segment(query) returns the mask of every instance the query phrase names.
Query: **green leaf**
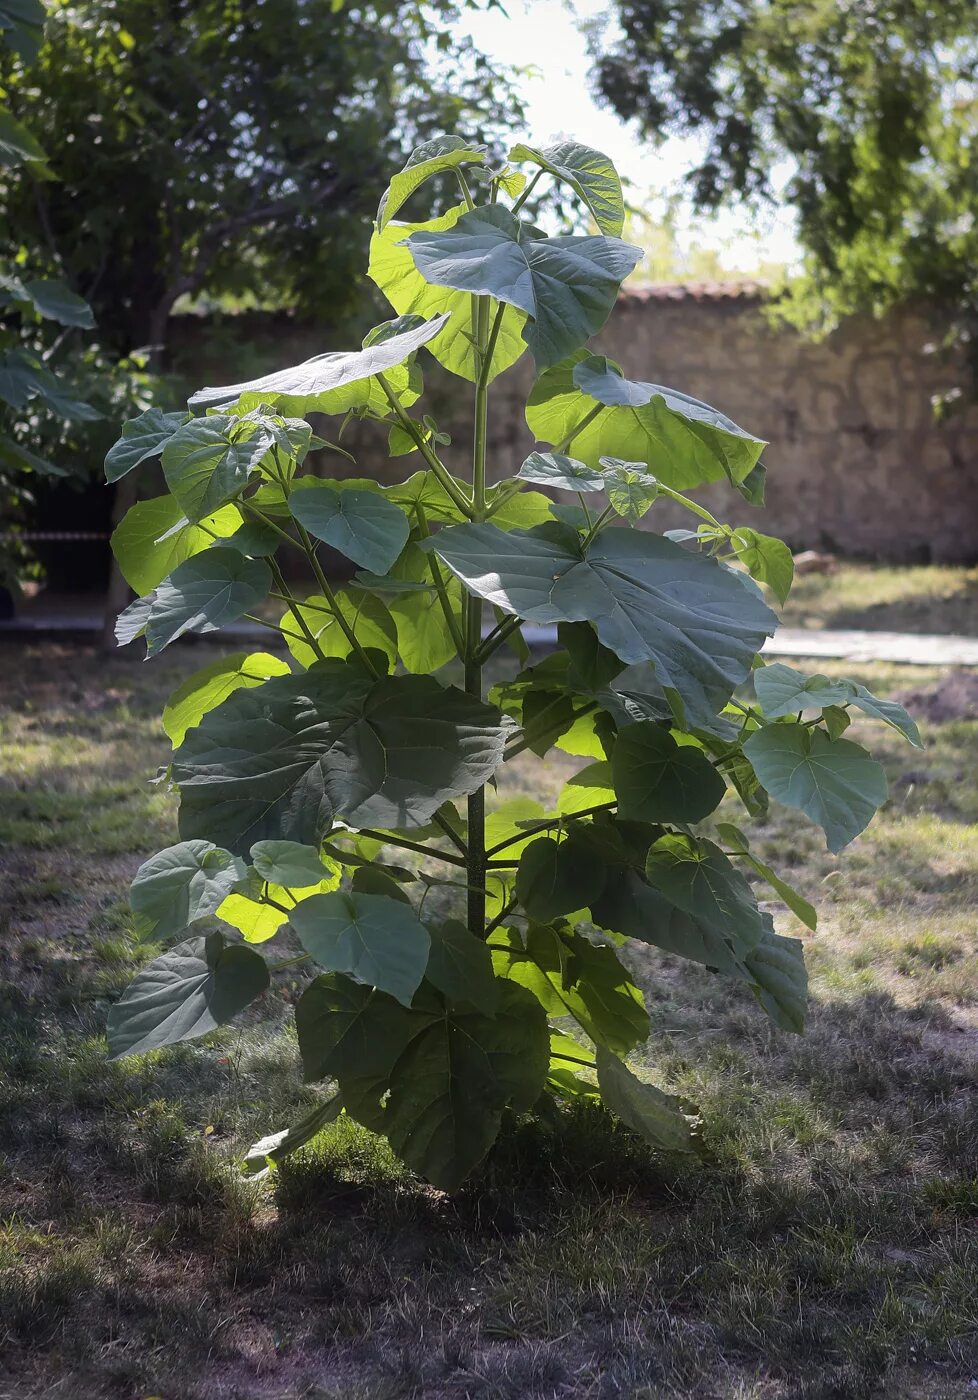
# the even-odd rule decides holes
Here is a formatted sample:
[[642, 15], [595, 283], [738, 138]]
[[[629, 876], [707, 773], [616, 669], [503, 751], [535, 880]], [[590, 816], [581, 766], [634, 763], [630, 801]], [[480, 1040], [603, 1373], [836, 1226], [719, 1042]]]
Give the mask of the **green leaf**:
[[603, 490], [605, 486], [604, 474], [595, 471], [573, 458], [561, 454], [532, 452], [524, 461], [516, 478], [544, 485], [551, 488], [579, 492], [591, 492]]
[[251, 654], [237, 653], [219, 658], [197, 671], [171, 694], [163, 711], [162, 722], [164, 730], [174, 747], [180, 746], [188, 730], [196, 726], [204, 715], [219, 706], [233, 692], [242, 688], [253, 688], [272, 676], [288, 674], [290, 669], [286, 662], [268, 653], [259, 652]]
[[822, 711], [821, 718], [826, 730], [832, 739], [841, 737], [851, 725], [851, 717], [847, 709], [836, 706], [829, 706]]
[[0, 30], [7, 45], [26, 63], [31, 63], [35, 59], [43, 37], [45, 10], [41, 0], [3, 0], [0, 4]]
[[579, 199], [585, 204], [602, 234], [619, 236], [623, 231], [625, 210], [620, 179], [611, 160], [601, 152], [573, 141], [565, 141], [543, 148], [535, 148], [519, 142], [511, 151], [508, 158], [515, 162], [532, 162], [570, 186]]
[[871, 717], [880, 719], [901, 733], [916, 747], [923, 747], [917, 725], [901, 704], [877, 698], [861, 683], [845, 678], [831, 679], [821, 674], [808, 676], [782, 663], [771, 663], [756, 670], [754, 680], [757, 697], [766, 716], [772, 719], [809, 710], [823, 710], [852, 704]]
[[754, 656], [776, 625], [776, 616], [732, 574], [705, 557], [694, 555], [660, 536], [613, 527], [602, 531], [585, 552], [577, 534], [557, 525], [503, 532], [488, 524], [468, 524], [440, 530], [431, 546], [470, 591], [510, 613], [534, 622], [590, 621], [601, 643], [627, 663], [653, 661], [660, 685], [674, 688], [687, 704], [721, 710], [735, 687], [749, 675]]
[[606, 761], [598, 761], [584, 767], [566, 783], [559, 794], [558, 813], [563, 817], [586, 811], [602, 804], [615, 802], [616, 796], [613, 785], [611, 764]]
[[[282, 615], [279, 624], [290, 652], [303, 667], [309, 668], [324, 656], [342, 659], [351, 656], [355, 650], [337, 619], [330, 603], [321, 595], [312, 595], [301, 602], [291, 604]], [[381, 653], [393, 667], [397, 655], [398, 640], [396, 626], [388, 608], [376, 597], [361, 593], [354, 594], [342, 589], [335, 592], [336, 605], [359, 642], [365, 649]], [[306, 639], [307, 630], [315, 640], [318, 651]], [[298, 620], [300, 615], [306, 625], [303, 629]]]
[[550, 837], [541, 837], [530, 844], [522, 853], [516, 879], [515, 894], [531, 918], [542, 923], [587, 907], [600, 895], [605, 879], [605, 866], [587, 850], [577, 850], [569, 841], [559, 844]]
[[813, 931], [817, 929], [817, 912], [795, 889], [782, 879], [768, 866], [756, 858], [750, 851], [747, 839], [737, 827], [730, 823], [717, 823], [717, 832], [727, 846], [743, 855], [756, 872], [778, 893], [790, 909], [806, 927]]
[[251, 851], [251, 857], [255, 870], [262, 880], [289, 889], [309, 888], [322, 880], [326, 873], [323, 861], [318, 848], [290, 841], [280, 840], [265, 840], [253, 844]]
[[412, 1168], [442, 1190], [454, 1191], [485, 1156], [499, 1132], [503, 1109], [509, 1104], [520, 1112], [529, 1110], [542, 1092], [549, 1065], [549, 1038], [545, 1014], [534, 998], [521, 987], [505, 982], [500, 984], [500, 1005], [492, 1018], [463, 1006], [451, 1006], [433, 993], [424, 1003], [432, 1018], [401, 1054], [391, 1075], [385, 1125], [393, 1150]]
[[240, 526], [241, 517], [235, 506], [226, 506], [197, 525], [189, 523], [175, 500], [168, 495], [138, 502], [132, 506], [111, 536], [111, 548], [126, 582], [140, 595], [149, 594], [182, 563], [213, 545], [213, 535], [228, 537]]
[[274, 678], [255, 690], [237, 691], [188, 735], [174, 757], [173, 775], [181, 794], [180, 827], [185, 838], [204, 833], [244, 855], [258, 839], [272, 837], [317, 845], [338, 815], [355, 825], [386, 829], [422, 827], [448, 798], [466, 795], [484, 784], [501, 761], [506, 732], [497, 710], [453, 687], [442, 687], [430, 677], [402, 676], [373, 679], [355, 662], [331, 659], [315, 664], [303, 675]]
[[622, 280], [631, 272], [642, 253], [616, 238], [567, 236], [548, 239], [498, 204], [464, 213], [450, 229], [412, 232], [406, 242], [417, 269], [429, 284], [484, 295], [517, 307], [530, 317], [522, 332], [539, 368], [557, 364], [602, 327], [614, 304]]
[[804, 1031], [808, 992], [808, 978], [802, 942], [798, 939], [785, 937], [771, 932], [745, 957], [745, 966], [756, 997], [773, 1022], [784, 1030], [800, 1034]]
[[144, 1052], [203, 1035], [232, 1019], [269, 987], [269, 972], [262, 956], [239, 944], [228, 945], [219, 932], [184, 940], [143, 969], [109, 1011], [107, 1033], [111, 1059]]
[[[427, 349], [445, 369], [473, 383], [479, 377], [479, 362], [472, 339], [471, 297], [465, 292], [451, 292], [431, 287], [417, 270], [410, 252], [404, 241], [407, 236], [419, 232], [439, 233], [454, 227], [466, 210], [463, 203], [442, 216], [422, 223], [390, 223], [380, 232], [375, 232], [371, 240], [368, 274], [399, 313], [427, 316], [444, 311], [448, 313], [447, 323], [427, 344]], [[521, 333], [526, 321], [525, 312], [508, 305], [503, 313], [488, 378], [490, 382], [519, 358], [527, 347]]]
[[347, 1078], [361, 1077], [386, 1079], [406, 1046], [431, 1020], [430, 1013], [410, 1011], [392, 997], [341, 975], [322, 974], [309, 984], [296, 1006], [295, 1016], [299, 1047], [306, 1082], [314, 1082], [328, 1075], [345, 1082]]
[[[428, 589], [421, 593], [413, 592], [393, 597], [388, 606], [396, 624], [398, 653], [408, 672], [426, 675], [434, 673], [456, 657], [455, 643], [447, 627], [441, 604]], [[398, 580], [416, 587], [431, 581], [428, 555], [414, 544], [409, 544], [393, 567]], [[449, 604], [461, 627], [462, 591], [458, 581], [448, 575], [444, 581]]]
[[265, 1137], [254, 1143], [242, 1161], [243, 1174], [254, 1179], [262, 1178], [271, 1168], [278, 1166], [282, 1159], [309, 1143], [327, 1126], [336, 1120], [343, 1108], [342, 1096], [338, 1092], [316, 1106], [288, 1129], [278, 1131]]
[[599, 1046], [596, 1055], [599, 1087], [603, 1104], [656, 1150], [692, 1154], [698, 1151], [696, 1132], [699, 1120], [684, 1110], [681, 1100], [636, 1077], [617, 1057]]
[[486, 943], [476, 937], [458, 920], [450, 919], [430, 927], [431, 946], [425, 978], [453, 1004], [466, 1004], [488, 1015], [493, 1015], [498, 1010], [500, 995], [499, 984], [494, 974], [492, 957]]
[[243, 861], [209, 841], [194, 840], [182, 842], [157, 853], [139, 867], [130, 889], [130, 903], [137, 920], [139, 935], [144, 940], [161, 941], [181, 932], [198, 919], [215, 913], [227, 895], [246, 878], [247, 870]]
[[545, 809], [540, 803], [529, 797], [514, 797], [506, 800], [487, 812], [485, 824], [485, 849], [490, 850], [504, 841], [514, 843], [506, 846], [506, 859], [516, 860], [534, 837], [532, 834], [520, 837], [522, 825], [546, 818]]
[[263, 602], [271, 586], [271, 573], [264, 561], [250, 559], [229, 548], [215, 546], [181, 564], [147, 597], [139, 599], [121, 614], [116, 626], [116, 635], [122, 645], [144, 634], [147, 642], [147, 656], [151, 656], [188, 631], [212, 632]]
[[189, 520], [195, 522], [209, 515], [241, 492], [272, 445], [271, 437], [253, 424], [242, 425], [241, 420], [223, 415], [210, 415], [203, 418], [192, 419], [179, 427], [163, 446], [162, 465], [168, 487]]
[[457, 136], [442, 135], [425, 142], [414, 149], [401, 171], [394, 176], [380, 202], [377, 215], [377, 227], [381, 232], [402, 206], [419, 187], [432, 176], [468, 165], [484, 165], [486, 161], [485, 148], [467, 143]]
[[330, 545], [364, 568], [383, 575], [393, 565], [408, 540], [409, 524], [403, 510], [382, 495], [344, 488], [342, 483], [315, 482], [307, 489], [292, 494], [289, 504], [292, 515], [313, 537]]
[[0, 167], [14, 169], [26, 163], [38, 178], [52, 178], [46, 163], [47, 157], [43, 148], [26, 126], [12, 117], [8, 111], [0, 108]]
[[614, 511], [631, 525], [635, 525], [647, 512], [659, 494], [656, 479], [644, 471], [642, 463], [624, 461], [614, 457], [604, 456], [600, 460], [609, 503]]
[[688, 744], [679, 745], [667, 729], [653, 722], [645, 721], [630, 725], [619, 734], [612, 755], [611, 765], [621, 818], [650, 822], [694, 823], [702, 820], [716, 809], [725, 794], [726, 786], [720, 774], [699, 748]]
[[750, 950], [764, 937], [765, 923], [750, 885], [717, 846], [712, 842], [676, 834], [666, 834], [653, 843], [647, 855], [645, 873], [647, 881], [678, 909], [737, 943], [740, 948]]
[[226, 540], [227, 545], [252, 558], [268, 557], [276, 553], [282, 538], [269, 526], [254, 520], [247, 520]]
[[289, 916], [287, 909], [296, 903], [315, 895], [330, 892], [340, 886], [341, 872], [338, 864], [327, 870], [321, 870], [321, 877], [312, 884], [288, 887], [274, 883], [264, 886], [254, 870], [249, 873], [250, 879], [241, 889], [230, 894], [217, 910], [217, 917], [239, 930], [249, 943], [259, 943], [273, 937], [287, 921]]
[[785, 543], [777, 538], [761, 534], [749, 527], [739, 526], [730, 532], [730, 543], [738, 558], [754, 579], [767, 584], [772, 590], [779, 603], [785, 605], [793, 581], [794, 561], [791, 551]]
[[[541, 376], [527, 400], [526, 420], [536, 439], [562, 445], [589, 466], [597, 467], [603, 455], [646, 464], [649, 472], [671, 488], [685, 490], [713, 481], [741, 482], [752, 471], [766, 443], [743, 431], [729, 419], [708, 406], [663, 386], [624, 379], [619, 366], [609, 359], [579, 351]], [[605, 406], [579, 433], [573, 430], [601, 404]]]
[[289, 921], [305, 950], [326, 970], [344, 974], [357, 982], [375, 987], [408, 1007], [425, 973], [430, 945], [428, 932], [409, 906], [381, 895], [341, 891], [309, 897], [290, 912]]
[[649, 1036], [649, 1021], [642, 996], [611, 947], [594, 944], [582, 935], [532, 923], [523, 940], [514, 928], [495, 932], [493, 943], [507, 942], [508, 950], [494, 949], [493, 962], [499, 976], [514, 980], [531, 992], [550, 1016], [572, 1016], [591, 1039], [618, 1054], [626, 1054]]
[[441, 314], [411, 329], [374, 343], [358, 351], [322, 354], [292, 368], [231, 386], [201, 389], [188, 401], [192, 409], [218, 408], [236, 404], [245, 411], [264, 405], [287, 415], [301, 417], [313, 412], [332, 414], [368, 408], [385, 415], [389, 410], [389, 404], [375, 377], [379, 372], [389, 376], [392, 387], [404, 403], [414, 400], [418, 394], [408, 390], [408, 372], [403, 366], [410, 357], [444, 328], [448, 314]]
[[803, 811], [824, 830], [829, 851], [838, 852], [864, 830], [887, 796], [886, 772], [860, 745], [844, 739], [832, 739], [821, 730], [794, 723], [777, 723], [758, 730], [745, 741], [743, 748], [764, 787], [776, 800]]
[[62, 280], [55, 279], [34, 279], [20, 285], [38, 315], [45, 319], [52, 320], [63, 326], [91, 329], [96, 324], [90, 307], [84, 299], [71, 291]]
[[593, 628], [584, 622], [558, 624], [558, 644], [566, 650], [570, 661], [567, 677], [569, 688], [590, 693], [599, 691], [621, 673], [624, 665], [614, 653], [599, 642]]
[[109, 451], [105, 459], [105, 479], [110, 483], [118, 480], [143, 462], [160, 455], [166, 443], [187, 420], [187, 415], [182, 412], [164, 413], [159, 408], [153, 407], [125, 423], [122, 430], [122, 435]]

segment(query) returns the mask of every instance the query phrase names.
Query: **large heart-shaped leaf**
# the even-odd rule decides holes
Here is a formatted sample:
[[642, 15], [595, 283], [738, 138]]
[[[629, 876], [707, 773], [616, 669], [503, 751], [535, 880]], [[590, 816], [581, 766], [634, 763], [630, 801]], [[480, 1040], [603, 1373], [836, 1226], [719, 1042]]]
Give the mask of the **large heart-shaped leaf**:
[[[189, 400], [191, 408], [204, 409], [236, 404], [246, 411], [262, 404], [277, 409], [283, 414], [300, 417], [313, 412], [335, 414], [368, 407], [384, 414], [389, 411], [388, 400], [373, 376], [398, 370], [411, 355], [443, 330], [448, 313], [436, 316], [419, 326], [374, 343], [359, 351], [322, 354], [294, 367], [231, 386], [201, 389]], [[399, 374], [391, 373], [391, 384], [406, 404], [418, 395], [408, 389], [408, 372], [401, 369]]]
[[499, 205], [464, 213], [451, 229], [412, 233], [406, 241], [419, 273], [431, 284], [491, 297], [518, 307], [530, 317], [522, 333], [540, 369], [553, 365], [568, 356], [601, 328], [613, 306], [622, 280], [631, 272], [641, 253], [617, 238], [568, 236], [547, 239]]
[[559, 844], [550, 837], [541, 837], [530, 843], [522, 853], [516, 879], [515, 891], [518, 899], [530, 917], [543, 923], [586, 907], [601, 893], [606, 876], [605, 866], [589, 851], [576, 849], [569, 841]]
[[649, 720], [627, 726], [618, 736], [612, 753], [611, 767], [622, 818], [649, 822], [692, 823], [702, 820], [715, 810], [725, 793], [726, 785], [717, 770], [700, 749], [691, 745], [679, 745], [666, 728]]
[[380, 202], [377, 215], [377, 227], [381, 232], [410, 196], [427, 180], [437, 174], [462, 168], [467, 165], [484, 165], [486, 161], [485, 147], [471, 145], [458, 136], [442, 135], [415, 147], [401, 171], [393, 176]]
[[845, 739], [832, 739], [822, 730], [795, 723], [777, 723], [758, 730], [745, 741], [743, 748], [764, 788], [777, 800], [803, 811], [824, 830], [829, 851], [838, 852], [864, 829], [887, 797], [887, 782], [884, 770], [860, 745]]
[[288, 501], [292, 515], [310, 534], [328, 544], [361, 566], [378, 574], [387, 573], [408, 540], [409, 522], [403, 510], [379, 493], [344, 488], [343, 483], [315, 482], [302, 491], [293, 492]]
[[326, 878], [326, 871], [321, 854], [318, 848], [290, 841], [278, 840], [264, 840], [252, 845], [251, 857], [256, 873], [263, 881], [289, 889], [309, 888]]
[[[426, 316], [445, 311], [450, 315], [447, 324], [427, 344], [427, 349], [447, 370], [473, 382], [480, 376], [479, 359], [472, 340], [471, 296], [466, 292], [431, 287], [418, 270], [405, 239], [416, 232], [440, 233], [453, 228], [466, 211], [465, 205], [459, 205], [438, 218], [419, 223], [391, 223], [371, 237], [368, 274], [400, 314]], [[527, 346], [522, 334], [527, 314], [514, 306], [506, 306], [503, 312], [487, 382], [491, 381], [524, 353]]]
[[192, 922], [216, 912], [228, 894], [246, 878], [247, 868], [243, 860], [205, 840], [183, 841], [160, 852], [141, 865], [131, 885], [130, 904], [137, 918], [138, 932], [142, 938], [161, 941], [183, 931]]
[[143, 462], [159, 455], [168, 440], [188, 420], [185, 412], [165, 413], [157, 407], [152, 407], [124, 424], [121, 437], [109, 451], [105, 459], [105, 475], [107, 483], [116, 481]]
[[515, 162], [531, 162], [570, 186], [588, 209], [602, 234], [617, 236], [621, 234], [624, 224], [624, 204], [620, 179], [611, 160], [601, 152], [573, 141], [565, 141], [543, 148], [536, 148], [519, 142], [510, 152], [510, 159]]
[[499, 1006], [500, 988], [494, 973], [492, 955], [483, 940], [475, 936], [458, 920], [450, 919], [429, 928], [431, 945], [425, 977], [428, 982], [443, 994], [451, 1004], [466, 1003], [485, 1014], [493, 1015]]
[[140, 595], [147, 595], [183, 562], [211, 546], [215, 535], [225, 539], [241, 526], [241, 515], [234, 505], [225, 506], [197, 524], [190, 523], [173, 497], [167, 495], [138, 502], [131, 507], [111, 536], [111, 548], [126, 582]]
[[473, 792], [487, 780], [501, 760], [506, 731], [497, 710], [453, 687], [443, 688], [430, 677], [406, 676], [372, 678], [356, 662], [328, 659], [301, 675], [275, 678], [255, 690], [238, 691], [190, 732], [174, 757], [173, 776], [181, 791], [180, 828], [185, 837], [205, 834], [244, 855], [256, 840], [272, 837], [317, 845], [337, 815], [356, 825], [395, 830], [425, 825], [445, 800]]
[[205, 714], [216, 708], [236, 690], [255, 687], [275, 675], [289, 674], [290, 668], [284, 660], [263, 651], [251, 654], [237, 653], [219, 658], [194, 673], [169, 696], [162, 714], [163, 728], [174, 747], [180, 746], [188, 730], [196, 726]]
[[263, 458], [273, 445], [271, 435], [256, 424], [225, 415], [211, 415], [186, 422], [166, 441], [162, 453], [162, 465], [168, 487], [189, 520], [195, 522], [209, 515], [240, 493]]
[[296, 1027], [305, 1080], [310, 1083], [328, 1075], [342, 1080], [362, 1076], [386, 1080], [409, 1041], [431, 1022], [431, 1013], [408, 1009], [392, 997], [342, 975], [322, 974], [310, 983], [297, 1004], [295, 1013]]
[[[282, 615], [280, 626], [290, 652], [301, 665], [308, 668], [324, 656], [345, 658], [355, 651], [346, 632], [340, 625], [333, 604], [322, 595], [311, 595], [300, 602], [291, 604]], [[392, 667], [398, 652], [397, 627], [387, 607], [375, 596], [347, 590], [339, 590], [334, 593], [335, 605], [362, 647], [380, 652], [388, 658]], [[316, 648], [310, 644], [309, 635], [315, 640]]]
[[504, 1108], [508, 1105], [525, 1112], [535, 1103], [543, 1088], [549, 1064], [549, 1038], [545, 1012], [532, 995], [513, 983], [501, 982], [499, 1007], [492, 1018], [463, 1005], [453, 1007], [433, 992], [424, 998], [423, 1010], [430, 1012], [430, 1023], [410, 1041], [392, 1071], [384, 1124], [393, 1149], [407, 1164], [443, 1190], [455, 1190], [489, 1150], [498, 1133]]
[[599, 1046], [597, 1052], [598, 1081], [603, 1103], [657, 1150], [687, 1153], [697, 1152], [696, 1130], [699, 1120], [685, 1111], [679, 1099], [638, 1078], [615, 1056]]
[[121, 614], [116, 626], [116, 635], [122, 645], [145, 634], [148, 656], [154, 655], [187, 631], [212, 632], [263, 602], [273, 582], [269, 568], [261, 559], [251, 559], [230, 548], [216, 546], [182, 563], [148, 597], [137, 600]]
[[111, 1059], [144, 1052], [200, 1036], [229, 1021], [265, 991], [269, 983], [269, 972], [262, 956], [239, 944], [228, 945], [218, 932], [179, 943], [141, 971], [110, 1010], [107, 1031]]
[[749, 673], [754, 655], [778, 624], [774, 613], [732, 573], [662, 537], [643, 532], [609, 527], [585, 550], [577, 533], [556, 525], [504, 532], [488, 524], [466, 524], [439, 531], [432, 547], [471, 592], [524, 619], [542, 623], [590, 620], [601, 642], [627, 663], [653, 661], [660, 685], [674, 689], [686, 702], [705, 702], [717, 713]]
[[714, 842], [678, 834], [668, 834], [659, 838], [649, 849], [645, 867], [646, 878], [669, 902], [701, 924], [714, 929], [743, 949], [750, 950], [765, 934], [765, 923], [750, 885]]
[[429, 933], [409, 905], [380, 895], [338, 891], [305, 899], [290, 913], [290, 923], [304, 948], [320, 966], [387, 993], [407, 1007], [424, 976], [430, 945]]
[[754, 579], [768, 585], [781, 605], [786, 602], [794, 576], [794, 560], [790, 548], [780, 539], [762, 534], [750, 527], [740, 526], [731, 530], [729, 537], [730, 543], [737, 557]]
[[[725, 480], [741, 483], [756, 465], [766, 443], [742, 430], [729, 418], [697, 400], [659, 385], [627, 380], [615, 362], [580, 351], [541, 375], [527, 401], [526, 421], [539, 441], [560, 444], [591, 467], [597, 467], [603, 455], [647, 464], [651, 473], [673, 489], [687, 490], [707, 482]], [[578, 433], [574, 430], [600, 406], [604, 406]]]

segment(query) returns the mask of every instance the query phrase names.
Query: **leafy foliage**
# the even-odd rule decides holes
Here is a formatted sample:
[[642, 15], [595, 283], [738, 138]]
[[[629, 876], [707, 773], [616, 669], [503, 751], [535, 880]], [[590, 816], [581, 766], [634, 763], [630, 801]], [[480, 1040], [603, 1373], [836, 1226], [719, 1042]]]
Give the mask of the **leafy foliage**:
[[[368, 336], [362, 349], [193, 397], [203, 416], [129, 424], [107, 462], [109, 475], [161, 455], [170, 495], [137, 506], [116, 532], [117, 557], [147, 591], [120, 619], [120, 641], [145, 635], [148, 652], [257, 608], [269, 592], [283, 603], [279, 656], [238, 654], [205, 666], [169, 699], [163, 718], [175, 749], [168, 775], [179, 795], [180, 844], [145, 862], [131, 896], [144, 937], [182, 940], [148, 966], [112, 1012], [112, 1052], [137, 1052], [200, 1034], [254, 1000], [289, 946], [317, 970], [295, 1007], [304, 1076], [338, 1086], [305, 1120], [256, 1144], [245, 1170], [265, 1170], [342, 1111], [387, 1138], [404, 1161], [441, 1188], [454, 1190], [491, 1150], [505, 1112], [553, 1111], [552, 1099], [599, 1098], [658, 1151], [697, 1151], [696, 1114], [623, 1063], [648, 1034], [649, 1019], [622, 945], [638, 939], [747, 984], [778, 1028], [802, 1030], [807, 984], [801, 940], [777, 933], [750, 880], [764, 879], [810, 930], [816, 914], [725, 819], [702, 829], [731, 800], [760, 812], [769, 792], [823, 824], [832, 850], [859, 832], [885, 797], [878, 764], [842, 733], [852, 707], [919, 740], [909, 715], [852, 683], [762, 665], [757, 652], [778, 621], [762, 591], [781, 599], [789, 581], [774, 541], [746, 527], [727, 527], [675, 486], [723, 479], [749, 500], [763, 442], [682, 393], [632, 381], [583, 345], [631, 255], [612, 232], [543, 240], [520, 217], [525, 186], [476, 147], [448, 138], [421, 147], [381, 203], [376, 240], [404, 229], [393, 216], [430, 179], [453, 172], [468, 205], [477, 171], [485, 204], [434, 219], [399, 243], [427, 297]], [[504, 325], [543, 365], [529, 412], [549, 446], [492, 489], [486, 483], [486, 414]], [[374, 422], [399, 456], [406, 438], [425, 467], [394, 488], [359, 479], [319, 480], [304, 466], [311, 435], [291, 413], [316, 411]], [[448, 472], [436, 426], [407, 412], [421, 388], [417, 355], [427, 349], [475, 389], [471, 481]], [[569, 144], [543, 153], [519, 146], [512, 154], [572, 188], [601, 228], [617, 228], [616, 183], [603, 156]], [[501, 766], [527, 748], [543, 759], [556, 744], [584, 761], [550, 813], [529, 797], [486, 803]], [[679, 542], [654, 531], [660, 498], [684, 503], [700, 523]], [[519, 641], [522, 622], [557, 623], [559, 650], [533, 663]], [[275, 557], [280, 547], [305, 559], [317, 592], [296, 597]], [[325, 542], [360, 567], [346, 587], [334, 590], [317, 555]], [[513, 643], [522, 668], [484, 694], [484, 664]], [[557, 508], [533, 484], [578, 491], [580, 517]], [[544, 266], [549, 289], [545, 305], [533, 290]], [[215, 919], [244, 935], [228, 943]]]

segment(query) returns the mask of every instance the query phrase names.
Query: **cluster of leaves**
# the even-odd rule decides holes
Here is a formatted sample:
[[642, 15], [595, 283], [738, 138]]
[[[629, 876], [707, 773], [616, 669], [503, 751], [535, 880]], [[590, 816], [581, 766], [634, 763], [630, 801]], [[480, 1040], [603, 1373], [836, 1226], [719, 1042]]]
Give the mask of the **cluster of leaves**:
[[696, 205], [711, 210], [732, 199], [772, 197], [772, 172], [791, 166], [783, 196], [797, 211], [799, 236], [806, 253], [805, 275], [782, 310], [797, 320], [824, 326], [853, 311], [880, 311], [907, 300], [926, 298], [950, 327], [950, 339], [967, 352], [973, 374], [978, 372], [978, 287], [975, 280], [978, 240], [973, 214], [976, 167], [978, 34], [973, 0], [883, 0], [869, 4], [836, 5], [802, 0], [617, 0], [618, 37], [595, 54], [598, 89], [618, 113], [652, 137], [697, 135], [701, 158], [688, 177]]
[[[695, 1151], [696, 1119], [683, 1104], [631, 1073], [624, 1059], [648, 1034], [647, 1011], [617, 949], [635, 938], [747, 983], [779, 1027], [801, 1030], [807, 988], [801, 941], [777, 934], [746, 876], [764, 879], [811, 929], [815, 911], [752, 853], [746, 835], [728, 821], [702, 831], [731, 787], [749, 815], [764, 812], [769, 793], [819, 821], [834, 851], [860, 833], [886, 794], [882, 768], [844, 733], [853, 706], [920, 740], [906, 712], [854, 684], [762, 665], [757, 653], [777, 622], [763, 589], [783, 600], [791, 581], [791, 556], [777, 539], [721, 523], [683, 492], [719, 480], [753, 504], [763, 496], [762, 442], [704, 404], [661, 386], [629, 380], [618, 365], [586, 351], [639, 253], [623, 241], [620, 181], [604, 155], [571, 142], [541, 151], [521, 144], [500, 167], [477, 145], [444, 136], [417, 149], [380, 201], [369, 271], [398, 314], [351, 352], [325, 355], [250, 383], [199, 391], [188, 414], [151, 411], [128, 423], [105, 463], [110, 481], [159, 456], [168, 493], [135, 505], [113, 537], [118, 562], [140, 596], [118, 619], [119, 641], [144, 637], [148, 653], [244, 616], [266, 621], [287, 653], [238, 654], [205, 665], [170, 697], [162, 720], [175, 749], [167, 775], [179, 795], [179, 843], [147, 861], [132, 884], [132, 905], [143, 937], [177, 943], [151, 962], [112, 1009], [108, 1032], [113, 1055], [141, 1052], [206, 1032], [252, 1004], [291, 957], [267, 959], [257, 946], [289, 933], [318, 972], [295, 1007], [305, 1077], [338, 1086], [306, 1120], [255, 1145], [248, 1165], [263, 1170], [342, 1110], [387, 1138], [404, 1160], [440, 1187], [454, 1189], [490, 1150], [505, 1111], [553, 1111], [558, 1101], [595, 1095], [659, 1149]], [[309, 454], [329, 447], [304, 420], [310, 414], [367, 418], [388, 434], [392, 457], [418, 453], [424, 466], [397, 485], [312, 475]], [[528, 348], [540, 373], [525, 410], [540, 446], [512, 476], [490, 485], [485, 474], [490, 382]], [[470, 478], [451, 471], [437, 423], [412, 411], [422, 391], [421, 349], [472, 386], [475, 406]], [[527, 750], [543, 758], [554, 745], [585, 760], [550, 812], [528, 798], [485, 805], [499, 768]], [[563, 183], [591, 214], [598, 233], [550, 236], [520, 217], [533, 185], [545, 178]], [[460, 201], [421, 224], [396, 221], [402, 203], [432, 176], [453, 171]], [[697, 528], [665, 535], [638, 527], [661, 497], [687, 504]], [[276, 561], [279, 547], [302, 554], [317, 583], [312, 596], [296, 598]], [[520, 630], [525, 622], [557, 625], [558, 650], [532, 663]], [[335, 590], [317, 557], [322, 543], [342, 552], [358, 571]], [[517, 673], [484, 692], [483, 665], [508, 645]], [[560, 506], [533, 486], [576, 491], [578, 504]], [[283, 609], [277, 625], [259, 611], [269, 597]], [[757, 703], [735, 695], [753, 677]]]

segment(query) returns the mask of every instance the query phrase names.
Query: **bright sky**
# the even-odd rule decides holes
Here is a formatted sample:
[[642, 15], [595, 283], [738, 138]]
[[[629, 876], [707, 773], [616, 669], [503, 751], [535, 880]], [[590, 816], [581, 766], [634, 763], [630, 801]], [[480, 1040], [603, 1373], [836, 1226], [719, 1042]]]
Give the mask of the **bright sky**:
[[[609, 39], [615, 32], [604, 0], [503, 0], [507, 12], [466, 10], [461, 26], [484, 52], [500, 61], [533, 64], [525, 79], [524, 97], [528, 116], [528, 135], [537, 145], [571, 137], [605, 152], [631, 184], [630, 202], [645, 207], [654, 215], [664, 195], [677, 193], [683, 174], [695, 161], [696, 143], [676, 139], [657, 149], [639, 137], [609, 109], [598, 106], [591, 96], [588, 79], [590, 64], [585, 38], [577, 23], [605, 18]], [[725, 267], [747, 269], [766, 259], [792, 263], [799, 256], [792, 213], [781, 207], [761, 217], [733, 209], [714, 220], [695, 215], [683, 204], [678, 216], [678, 237], [681, 246], [688, 240], [717, 250]]]

